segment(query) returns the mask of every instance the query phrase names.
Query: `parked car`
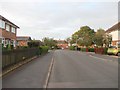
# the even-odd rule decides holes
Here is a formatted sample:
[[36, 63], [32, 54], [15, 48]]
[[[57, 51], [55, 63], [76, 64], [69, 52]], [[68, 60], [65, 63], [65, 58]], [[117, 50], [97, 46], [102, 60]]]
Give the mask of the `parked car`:
[[107, 52], [108, 54], [119, 55], [120, 51], [120, 47], [112, 46], [108, 48]]

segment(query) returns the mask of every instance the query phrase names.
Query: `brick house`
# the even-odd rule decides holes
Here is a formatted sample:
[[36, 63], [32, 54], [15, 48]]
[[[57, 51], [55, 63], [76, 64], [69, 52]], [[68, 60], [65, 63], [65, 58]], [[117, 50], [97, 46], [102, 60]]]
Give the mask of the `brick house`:
[[28, 46], [28, 42], [32, 40], [30, 36], [17, 36], [17, 45], [20, 46]]
[[120, 22], [116, 24], [107, 30], [106, 29], [106, 33], [110, 34], [112, 37], [112, 41], [111, 45], [114, 46], [118, 46], [116, 45], [120, 44]]
[[14, 46], [15, 48], [16, 46], [16, 38], [17, 30], [19, 27], [7, 19], [0, 15], [0, 33], [1, 37], [0, 35], [1, 42], [0, 43], [2, 43], [4, 46], [5, 48], [7, 44], [10, 44]]
[[68, 43], [64, 40], [56, 40], [58, 48], [64, 49], [68, 49]]

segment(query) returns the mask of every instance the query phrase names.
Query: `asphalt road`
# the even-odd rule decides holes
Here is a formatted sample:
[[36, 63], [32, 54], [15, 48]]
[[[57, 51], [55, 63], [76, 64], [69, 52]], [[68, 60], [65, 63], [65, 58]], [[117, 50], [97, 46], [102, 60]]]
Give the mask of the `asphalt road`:
[[108, 56], [96, 55], [82, 52], [65, 50], [57, 50], [53, 53], [54, 52], [49, 52], [48, 54], [37, 59], [21, 67], [13, 72], [9, 73], [8, 75], [3, 78], [3, 88], [42, 88], [45, 84], [46, 78], [48, 74], [49, 66], [53, 57], [54, 61], [52, 71], [50, 75], [50, 78], [48, 84], [48, 88], [117, 88], [118, 86], [118, 67], [117, 58], [112, 58]]
[[[102, 55], [92, 56], [88, 53], [74, 51], [70, 51], [58, 50], [59, 51], [55, 51], [54, 56], [54, 65], [52, 71], [51, 77], [49, 83], [48, 88], [117, 88], [118, 86], [118, 63], [116, 61], [118, 60], [116, 57], [116, 60], [112, 58], [107, 56], [108, 57], [106, 57]], [[111, 59], [112, 59], [114, 60], [112, 61]], [[115, 60], [115, 63], [114, 61]]]

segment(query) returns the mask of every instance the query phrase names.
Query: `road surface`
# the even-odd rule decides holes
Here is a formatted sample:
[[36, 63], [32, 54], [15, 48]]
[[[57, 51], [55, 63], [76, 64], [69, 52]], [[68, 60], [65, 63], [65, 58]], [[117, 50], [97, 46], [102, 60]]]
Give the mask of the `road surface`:
[[[96, 56], [96, 55], [91, 56], [90, 54], [82, 53], [84, 52], [68, 51], [55, 51], [54, 58], [54, 64], [50, 80], [49, 85], [48, 87], [51, 88], [85, 88], [117, 88], [118, 86], [118, 63], [111, 60], [111, 59], [115, 60], [115, 58], [107, 57], [104, 56], [104, 58], [100, 55]], [[116, 59], [117, 61], [117, 58]]]
[[115, 58], [107, 56], [90, 54], [88, 53], [75, 51], [63, 50], [56, 50], [56, 51], [48, 53], [48, 54], [33, 61], [28, 64], [21, 67], [13, 72], [9, 74], [3, 78], [3, 87], [6, 88], [42, 88], [45, 84], [46, 78], [48, 74], [49, 66], [53, 58], [54, 61], [52, 71], [50, 75], [49, 81], [48, 84], [48, 88], [118, 88], [118, 67], [117, 58]]

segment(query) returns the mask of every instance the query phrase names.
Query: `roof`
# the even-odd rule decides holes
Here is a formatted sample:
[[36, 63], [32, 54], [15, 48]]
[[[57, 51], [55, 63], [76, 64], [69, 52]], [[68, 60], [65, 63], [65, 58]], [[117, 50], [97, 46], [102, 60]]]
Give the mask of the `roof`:
[[116, 30], [120, 30], [120, 22], [119, 22], [113, 26], [107, 30], [106, 29], [106, 33], [109, 33]]
[[57, 40], [55, 41], [59, 44], [63, 44], [68, 43], [64, 40]]
[[10, 23], [16, 27], [19, 28], [19, 27], [10, 21], [4, 17], [0, 15], [0, 19], [1, 19]]
[[31, 37], [29, 36], [17, 36], [17, 40], [31, 40]]

